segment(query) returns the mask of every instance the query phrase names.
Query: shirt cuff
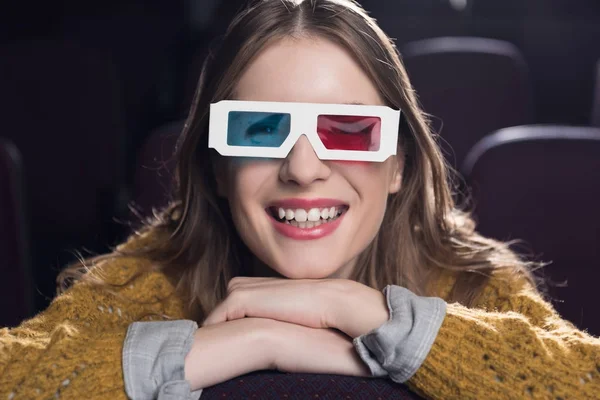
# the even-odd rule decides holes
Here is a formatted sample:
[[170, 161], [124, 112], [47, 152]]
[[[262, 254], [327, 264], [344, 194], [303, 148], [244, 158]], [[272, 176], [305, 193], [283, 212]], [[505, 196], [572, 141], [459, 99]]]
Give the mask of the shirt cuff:
[[382, 291], [386, 297], [390, 317], [388, 321], [373, 331], [354, 339], [353, 343], [360, 357], [368, 366], [373, 376], [389, 376], [394, 382], [403, 383], [410, 379], [423, 363], [433, 344], [446, 314], [446, 302], [440, 298], [418, 296], [402, 286], [389, 285]]
[[123, 369], [126, 394], [133, 400], [144, 399], [173, 400], [199, 400], [202, 390], [191, 392], [190, 384], [185, 378], [184, 364], [185, 358], [191, 348], [195, 332], [198, 328], [196, 322], [187, 320], [178, 320], [176, 321], [144, 322], [134, 322], [129, 326], [123, 349]]

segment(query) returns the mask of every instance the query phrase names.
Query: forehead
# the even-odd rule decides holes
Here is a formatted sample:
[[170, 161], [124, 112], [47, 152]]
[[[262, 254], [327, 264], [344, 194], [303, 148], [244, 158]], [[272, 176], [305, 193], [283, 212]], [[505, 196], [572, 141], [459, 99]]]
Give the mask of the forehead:
[[276, 41], [264, 48], [245, 70], [236, 88], [236, 98], [240, 100], [317, 103], [361, 103], [371, 105], [383, 105], [384, 103], [374, 84], [348, 51], [341, 46], [325, 39], [302, 38], [300, 39], [284, 39]]

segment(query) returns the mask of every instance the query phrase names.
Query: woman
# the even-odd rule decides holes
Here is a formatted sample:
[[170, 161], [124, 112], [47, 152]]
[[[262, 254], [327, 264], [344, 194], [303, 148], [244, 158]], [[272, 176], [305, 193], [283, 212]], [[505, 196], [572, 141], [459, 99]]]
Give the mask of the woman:
[[0, 336], [0, 398], [182, 398], [199, 398], [201, 389], [255, 370], [276, 369], [283, 371], [389, 377], [432, 399], [498, 398], [593, 398], [600, 393], [600, 342], [561, 319], [536, 289], [530, 267], [501, 243], [477, 235], [470, 216], [455, 209], [447, 181], [447, 171], [392, 42], [355, 2], [348, 0], [255, 0], [233, 21], [219, 49], [207, 60], [189, 118], [178, 146], [177, 190], [172, 203], [162, 214], [111, 254], [94, 259], [84, 275], [78, 266], [67, 270], [61, 278], [79, 280], [43, 313]]

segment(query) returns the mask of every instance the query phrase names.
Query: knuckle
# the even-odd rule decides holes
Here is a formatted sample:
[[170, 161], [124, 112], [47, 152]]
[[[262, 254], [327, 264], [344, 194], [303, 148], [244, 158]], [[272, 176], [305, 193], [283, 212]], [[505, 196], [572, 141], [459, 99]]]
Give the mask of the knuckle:
[[235, 277], [231, 279], [228, 284], [228, 292], [230, 293], [236, 289], [242, 284], [243, 278], [239, 277]]

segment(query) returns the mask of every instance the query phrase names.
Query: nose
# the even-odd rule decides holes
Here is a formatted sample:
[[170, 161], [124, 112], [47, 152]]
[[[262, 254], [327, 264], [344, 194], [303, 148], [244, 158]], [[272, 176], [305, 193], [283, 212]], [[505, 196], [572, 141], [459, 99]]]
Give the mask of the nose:
[[295, 144], [285, 160], [282, 164], [280, 171], [280, 179], [286, 183], [294, 183], [300, 186], [307, 186], [316, 181], [327, 179], [331, 173], [329, 166], [319, 159], [306, 135], [302, 135]]

